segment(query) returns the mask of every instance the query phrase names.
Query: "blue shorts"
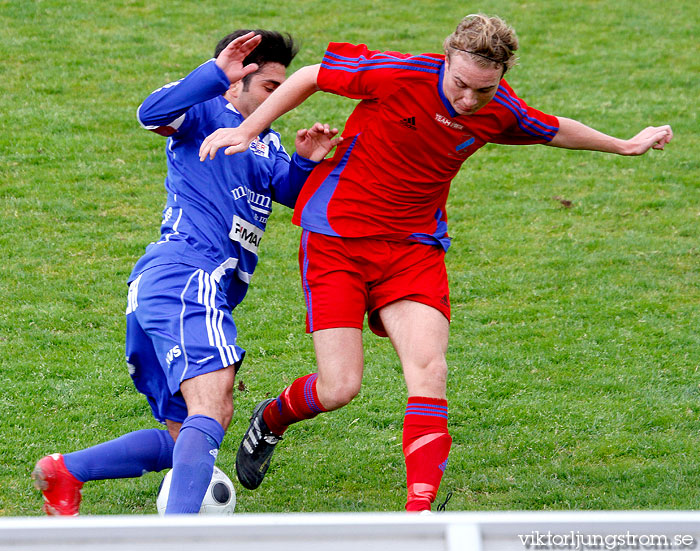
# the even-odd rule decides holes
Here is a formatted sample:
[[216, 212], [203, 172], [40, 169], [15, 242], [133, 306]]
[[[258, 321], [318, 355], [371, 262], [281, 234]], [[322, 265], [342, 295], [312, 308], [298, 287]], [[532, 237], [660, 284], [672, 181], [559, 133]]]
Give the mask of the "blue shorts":
[[138, 391], [146, 396], [156, 419], [163, 424], [166, 418], [181, 423], [187, 416], [187, 407], [179, 389], [184, 380], [233, 365], [238, 370], [246, 352], [236, 345], [237, 330], [223, 292], [211, 275], [200, 269], [180, 264], [168, 264], [147, 269], [130, 283], [126, 316], [126, 359], [132, 379]]

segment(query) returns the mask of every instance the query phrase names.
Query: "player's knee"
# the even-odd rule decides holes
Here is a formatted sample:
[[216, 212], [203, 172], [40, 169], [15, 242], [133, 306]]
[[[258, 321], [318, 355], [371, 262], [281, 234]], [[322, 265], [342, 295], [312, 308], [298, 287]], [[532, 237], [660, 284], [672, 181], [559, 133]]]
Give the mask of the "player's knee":
[[204, 415], [217, 420], [226, 431], [233, 417], [233, 391], [234, 373], [233, 366], [225, 369], [214, 371], [185, 380], [180, 388], [187, 405], [188, 415]]
[[447, 372], [447, 365], [444, 358], [436, 357], [435, 359], [413, 364], [404, 365], [404, 372], [409, 394], [421, 396], [432, 396], [437, 397], [444, 396], [446, 390]]
[[359, 392], [361, 387], [361, 380], [349, 378], [322, 382], [317, 385], [317, 390], [319, 398], [325, 409], [332, 410], [345, 406], [355, 398]]
[[446, 384], [448, 370], [446, 361], [444, 357], [438, 357], [428, 363], [424, 369], [425, 374], [424, 377], [439, 383]]
[[195, 404], [188, 404], [188, 415], [202, 415], [213, 418], [220, 423], [224, 430], [226, 431], [232, 419], [234, 410], [233, 407], [232, 397], [222, 397], [217, 399], [212, 397], [210, 400], [200, 401]]

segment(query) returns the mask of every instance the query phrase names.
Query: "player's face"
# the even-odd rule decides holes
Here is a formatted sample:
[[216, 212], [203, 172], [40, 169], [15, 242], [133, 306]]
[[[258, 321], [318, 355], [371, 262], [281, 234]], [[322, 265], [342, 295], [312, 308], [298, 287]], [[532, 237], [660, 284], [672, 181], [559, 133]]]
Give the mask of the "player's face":
[[497, 91], [502, 75], [502, 69], [495, 67], [483, 67], [477, 64], [471, 57], [455, 53], [447, 58], [443, 82], [443, 93], [457, 113], [461, 115], [472, 115], [491, 101]]
[[278, 87], [286, 80], [286, 70], [283, 64], [272, 62], [267, 62], [259, 71], [252, 75], [246, 89], [241, 82], [234, 93], [237, 96], [232, 102], [235, 108], [246, 118]]

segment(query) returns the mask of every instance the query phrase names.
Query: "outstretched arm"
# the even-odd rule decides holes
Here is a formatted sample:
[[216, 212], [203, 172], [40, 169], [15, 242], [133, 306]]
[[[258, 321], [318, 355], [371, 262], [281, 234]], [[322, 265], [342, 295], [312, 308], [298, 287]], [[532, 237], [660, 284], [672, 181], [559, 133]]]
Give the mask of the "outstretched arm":
[[606, 135], [575, 120], [562, 117], [558, 117], [560, 128], [556, 135], [547, 145], [570, 149], [581, 149], [613, 153], [621, 155], [642, 155], [650, 149], [664, 149], [665, 145], [671, 141], [673, 134], [671, 127], [667, 125], [656, 127], [647, 127], [632, 138], [625, 140]]
[[190, 112], [190, 107], [226, 93], [230, 86], [258, 68], [257, 64], [242, 65], [245, 58], [259, 43], [262, 37], [251, 32], [232, 41], [219, 55], [216, 59], [205, 62], [181, 79], [159, 88], [150, 94], [138, 108], [137, 117], [142, 126], [147, 129], [166, 137], [177, 134], [182, 137], [197, 129], [197, 114]]
[[220, 148], [226, 147], [225, 154], [229, 155], [247, 150], [252, 140], [264, 130], [269, 127], [274, 120], [299, 105], [318, 90], [317, 79], [320, 65], [302, 67], [280, 86], [238, 127], [218, 129], [204, 140], [200, 148], [200, 160], [204, 161], [208, 156], [212, 160]]

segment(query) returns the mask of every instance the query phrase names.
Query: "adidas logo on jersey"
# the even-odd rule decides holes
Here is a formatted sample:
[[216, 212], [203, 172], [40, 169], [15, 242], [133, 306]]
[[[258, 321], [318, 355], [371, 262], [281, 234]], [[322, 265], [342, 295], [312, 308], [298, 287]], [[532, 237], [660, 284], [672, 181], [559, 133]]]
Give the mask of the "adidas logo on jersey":
[[399, 121], [399, 123], [403, 126], [412, 130], [417, 130], [415, 117], [407, 117], [409, 118], [404, 118]]

